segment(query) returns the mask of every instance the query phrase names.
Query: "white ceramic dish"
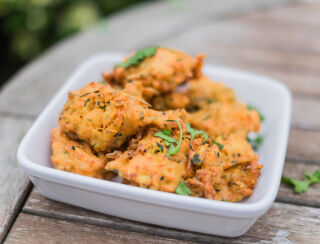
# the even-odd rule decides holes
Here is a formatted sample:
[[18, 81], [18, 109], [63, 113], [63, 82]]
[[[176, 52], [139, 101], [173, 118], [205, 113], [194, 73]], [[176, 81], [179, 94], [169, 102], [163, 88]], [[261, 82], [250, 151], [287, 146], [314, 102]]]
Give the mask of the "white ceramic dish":
[[52, 128], [58, 125], [57, 121], [58, 115], [67, 99], [68, 91], [81, 88], [91, 81], [100, 81], [102, 72], [108, 70], [124, 56], [119, 53], [107, 53], [92, 57], [82, 64], [71, 76], [39, 116], [22, 141], [17, 153], [17, 157], [20, 165], [39, 191], [48, 198], [100, 212], [129, 219], [159, 225], [192, 231], [232, 237], [244, 234], [258, 218], [266, 212], [274, 200], [278, 190], [284, 162], [290, 124], [291, 102], [291, 94], [285, 86], [270, 78], [237, 70], [209, 65], [205, 65], [204, 72], [214, 80], [220, 80], [235, 90], [239, 100], [256, 106], [264, 115], [266, 119], [263, 125], [264, 142], [259, 151], [260, 161], [264, 166], [253, 196], [239, 203], [233, 203], [203, 199], [150, 190], [92, 178], [57, 170], [52, 167], [50, 160], [50, 133]]

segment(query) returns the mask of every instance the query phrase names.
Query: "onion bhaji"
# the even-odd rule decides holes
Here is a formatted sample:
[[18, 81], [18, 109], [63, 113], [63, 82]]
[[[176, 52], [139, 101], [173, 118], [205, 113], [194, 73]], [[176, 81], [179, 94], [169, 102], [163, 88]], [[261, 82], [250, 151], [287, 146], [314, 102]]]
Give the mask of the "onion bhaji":
[[[144, 58], [139, 65], [133, 64], [126, 68], [120, 65], [116, 66], [112, 72], [103, 74], [106, 81], [112, 83], [122, 85], [131, 82], [138, 81], [142, 82], [144, 88], [143, 93], [146, 98], [150, 98], [154, 95], [167, 93], [173, 91], [176, 87], [190, 79], [200, 77], [203, 60], [204, 55], [199, 55], [195, 58], [178, 51], [160, 47], [155, 49], [155, 52], [153, 56]], [[124, 61], [125, 63], [131, 57], [127, 57]], [[139, 51], [132, 56], [136, 56]]]
[[68, 99], [59, 118], [59, 123], [61, 127], [69, 136], [77, 138], [86, 142], [97, 152], [111, 152], [111, 150], [119, 147], [132, 136], [142, 130], [146, 125], [153, 124], [162, 128], [165, 121], [177, 117], [171, 113], [167, 114], [157, 111], [148, 108], [148, 104], [140, 97], [131, 95], [124, 90], [117, 90], [108, 85], [104, 85], [96, 82], [92, 82], [85, 87], [79, 90], [69, 92]]
[[249, 132], [258, 132], [260, 129], [260, 120], [259, 113], [255, 110], [249, 110], [244, 104], [237, 102], [232, 103], [213, 103], [193, 113], [189, 114], [188, 119], [192, 126], [199, 129], [206, 131], [210, 136], [214, 138], [218, 136], [226, 136], [234, 134], [241, 138], [246, 138]]
[[101, 179], [108, 179], [113, 176], [112, 172], [107, 172], [104, 168], [107, 162], [106, 157], [102, 156], [98, 156], [93, 153], [93, 151], [87, 143], [73, 140], [67, 137], [64, 131], [60, 128], [54, 128], [51, 135], [52, 153], [51, 160], [55, 168], [65, 171]]
[[203, 75], [200, 78], [192, 80], [188, 83], [188, 87], [186, 91], [186, 96], [188, 97], [189, 101], [188, 107], [190, 110], [194, 110], [205, 107], [209, 104], [216, 102], [225, 103], [232, 103], [236, 101], [236, 99], [234, 91], [226, 86], [219, 82], [213, 82], [207, 77]]
[[92, 82], [81, 89], [69, 92], [68, 99], [59, 117], [59, 128], [53, 129], [51, 138], [52, 150], [51, 162], [57, 169], [110, 181], [116, 174], [122, 179], [121, 183], [150, 189], [222, 201], [237, 202], [252, 194], [261, 173], [262, 165], [258, 163], [259, 158], [246, 138], [250, 132], [260, 132], [260, 115], [255, 109], [251, 109], [237, 100], [233, 90], [219, 82], [214, 82], [201, 73], [203, 54], [193, 58], [179, 51], [158, 47], [150, 47], [139, 50], [115, 66], [114, 70], [103, 74], [106, 84]]
[[[185, 138], [182, 139], [179, 152], [171, 156], [167, 156], [168, 148], [165, 144], [164, 140], [153, 135], [160, 129], [154, 128], [150, 128], [147, 132], [145, 136], [134, 145], [130, 147], [127, 151], [119, 155], [115, 160], [111, 161], [106, 165], [105, 169], [108, 170], [117, 172], [122, 179], [129, 184], [160, 191], [171, 192], [175, 192], [177, 186], [182, 178], [186, 174], [188, 158], [187, 155], [189, 147], [189, 141]], [[178, 139], [179, 135], [176, 129], [173, 133], [172, 137]]]

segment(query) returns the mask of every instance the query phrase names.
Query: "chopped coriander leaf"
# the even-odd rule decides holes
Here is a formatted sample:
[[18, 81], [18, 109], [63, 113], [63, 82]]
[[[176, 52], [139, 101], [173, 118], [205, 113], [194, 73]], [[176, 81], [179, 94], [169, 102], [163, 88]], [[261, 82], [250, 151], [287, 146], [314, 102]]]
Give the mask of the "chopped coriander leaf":
[[[165, 129], [161, 131], [155, 133], [154, 136], [157, 137], [162, 138], [165, 142], [166, 146], [170, 146], [169, 147], [167, 154], [168, 157], [173, 155], [179, 152], [181, 143], [183, 136], [183, 131], [179, 121], [177, 120], [174, 121], [178, 124], [178, 125], [180, 132], [179, 140], [178, 141], [174, 138], [169, 136], [168, 134], [172, 135], [171, 134], [171, 131], [167, 130], [169, 129]], [[177, 144], [175, 147], [173, 143]]]
[[82, 94], [80, 97], [80, 98], [90, 94], [91, 93], [84, 93], [86, 94]]
[[220, 151], [221, 150], [222, 150], [224, 146], [224, 145], [217, 142], [212, 139], [211, 138], [212, 143], [217, 145]]
[[204, 131], [203, 135], [205, 142], [208, 142], [209, 138], [208, 134], [205, 132]]
[[115, 67], [122, 67], [127, 68], [133, 65], [138, 65], [146, 58], [151, 57], [155, 55], [158, 48], [157, 46], [153, 46], [138, 50], [135, 54], [126, 61], [122, 63], [116, 65]]
[[199, 154], [195, 154], [193, 158], [193, 163], [195, 164], [199, 164], [201, 162], [199, 158]]
[[247, 137], [247, 140], [251, 145], [254, 151], [258, 151], [259, 148], [263, 142], [263, 138], [264, 139], [262, 135], [257, 135], [257, 137], [253, 138]]
[[260, 120], [260, 122], [263, 122], [265, 119], [265, 117], [253, 106], [249, 104], [247, 106], [248, 111], [249, 110], [254, 110], [258, 112]]
[[86, 107], [87, 103], [90, 102], [90, 98], [88, 98], [85, 102], [84, 107]]
[[186, 124], [187, 128], [187, 132], [190, 133], [190, 134], [192, 138], [192, 141], [196, 135], [199, 135], [203, 133], [203, 131], [201, 130], [197, 130], [192, 128], [190, 124], [191, 123], [188, 123]]
[[295, 192], [299, 194], [300, 194], [307, 191], [308, 189], [309, 183], [308, 181], [304, 181], [298, 180], [293, 179], [282, 176], [282, 182], [293, 185], [294, 187]]
[[163, 133], [169, 136], [171, 136], [171, 131], [168, 129], [166, 128], [162, 130]]
[[304, 171], [304, 175], [306, 176], [304, 180], [298, 180], [283, 176], [282, 177], [281, 179], [283, 183], [289, 184], [293, 186], [294, 186], [294, 191], [298, 194], [300, 194], [307, 191], [310, 184], [319, 183], [320, 183], [320, 170], [316, 170], [313, 174], [307, 171]]
[[165, 142], [172, 143], [177, 143], [177, 140], [169, 136], [162, 131], [158, 131], [160, 132], [157, 132], [153, 135], [156, 137], [157, 137], [161, 138], [165, 140]]
[[183, 181], [180, 181], [176, 189], [176, 193], [180, 195], [185, 195], [187, 196], [191, 194], [191, 192], [189, 188], [187, 186]]
[[180, 133], [179, 140], [176, 146], [175, 147], [172, 143], [170, 146], [168, 151], [167, 156], [170, 156], [175, 154], [179, 152], [182, 139], [183, 135], [183, 131], [179, 121], [177, 119], [176, 121], [179, 127]]
[[163, 145], [157, 142], [157, 146], [159, 147], [161, 152], [165, 151], [164, 150], [164, 149]]
[[316, 170], [313, 175], [312, 173], [311, 173], [307, 171], [304, 171], [305, 176], [308, 178], [312, 185], [312, 183], [320, 183], [320, 170]]

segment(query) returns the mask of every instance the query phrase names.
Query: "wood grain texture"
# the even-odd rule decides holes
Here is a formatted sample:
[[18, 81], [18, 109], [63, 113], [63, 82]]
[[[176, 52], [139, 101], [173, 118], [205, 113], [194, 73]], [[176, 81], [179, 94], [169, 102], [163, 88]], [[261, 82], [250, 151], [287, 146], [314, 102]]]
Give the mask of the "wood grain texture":
[[151, 235], [137, 233], [124, 231], [116, 230], [110, 228], [94, 226], [79, 223], [71, 222], [25, 214], [20, 214], [11, 231], [6, 241], [7, 244], [13, 243], [17, 243], [21, 244], [26, 243], [40, 244], [45, 243], [58, 243], [56, 244], [65, 243], [106, 243], [117, 244], [124, 243], [140, 244], [149, 243], [160, 244], [171, 243], [169, 244], [187, 243], [187, 242], [175, 240], [167, 238], [156, 237]]
[[[310, 186], [307, 192], [300, 194], [296, 194], [293, 189], [293, 187], [283, 183], [281, 183], [277, 197], [277, 201], [295, 204], [305, 205], [320, 208], [320, 184], [314, 184]], [[316, 170], [320, 170], [320, 165], [314, 164], [309, 164], [294, 162], [287, 161], [284, 166], [283, 174], [284, 176], [296, 179], [304, 179], [304, 170], [314, 173]]]
[[16, 156], [16, 152], [18, 145], [31, 123], [29, 120], [18, 120], [14, 118], [7, 118], [0, 115], [0, 243], [6, 232], [21, 206], [21, 202], [30, 187], [29, 182], [17, 165]]
[[175, 36], [164, 41], [162, 44], [168, 46], [185, 50], [193, 53], [202, 52], [208, 54], [208, 60], [215, 63], [236, 67], [261, 73], [272, 76], [281, 80], [296, 94], [302, 94], [320, 97], [320, 51], [319, 47], [320, 35], [318, 31], [320, 25], [319, 16], [316, 16], [320, 8], [320, 3], [309, 3], [304, 5], [298, 4], [265, 11], [258, 11], [248, 14], [219, 22], [212, 21]]
[[169, 36], [174, 35], [192, 27], [198, 28], [198, 26], [210, 20], [217, 20], [240, 14], [250, 10], [275, 6], [290, 2], [295, 0], [226, 0], [222, 1], [218, 0], [202, 0], [200, 5], [197, 0], [183, 1], [181, 6], [176, 6], [174, 2], [179, 1], [158, 1], [150, 3], [146, 3], [122, 12], [103, 21], [97, 26], [70, 38], [60, 43], [51, 49], [47, 51], [37, 59], [25, 67], [12, 78], [0, 93], [0, 111], [6, 111], [35, 116], [42, 110], [49, 100], [78, 64], [91, 55], [102, 52], [119, 50], [124, 51], [128, 51], [149, 45], [158, 43], [163, 39]]
[[[278, 239], [294, 241], [303, 240], [307, 240], [314, 243], [320, 236], [320, 221], [318, 217], [320, 210], [319, 208], [302, 207], [294, 205], [279, 203], [274, 203], [270, 211], [257, 222], [245, 235], [240, 238], [231, 239], [196, 233], [183, 231], [136, 222], [102, 214], [65, 204], [53, 201], [42, 196], [34, 189], [22, 211], [30, 214], [74, 222], [84, 223], [99, 226], [104, 226], [124, 230], [138, 232], [190, 241], [196, 241], [208, 243], [222, 243], [229, 240], [235, 243], [254, 243], [260, 240], [269, 241], [273, 241]], [[317, 188], [308, 193], [308, 197], [315, 200], [319, 206], [319, 200], [315, 199], [320, 196]], [[284, 171], [289, 176], [294, 176], [294, 174], [289, 168]], [[313, 232], [315, 239], [304, 239]], [[286, 189], [283, 194], [289, 194], [289, 189]], [[300, 200], [307, 195], [301, 195]], [[297, 232], [298, 229], [302, 229], [300, 233]], [[297, 199], [293, 195], [289, 197]], [[291, 165], [286, 166], [291, 168]]]
[[287, 153], [286, 157], [291, 160], [311, 162], [320, 164], [320, 131], [316, 130], [291, 129], [289, 139]]

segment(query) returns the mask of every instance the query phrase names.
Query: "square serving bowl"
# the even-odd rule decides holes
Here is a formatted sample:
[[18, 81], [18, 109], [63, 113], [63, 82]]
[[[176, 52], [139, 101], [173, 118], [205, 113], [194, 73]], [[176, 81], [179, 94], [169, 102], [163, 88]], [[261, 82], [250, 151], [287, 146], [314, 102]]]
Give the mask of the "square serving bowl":
[[88, 177], [54, 169], [50, 161], [50, 139], [51, 129], [58, 126], [58, 116], [67, 99], [68, 91], [78, 89], [93, 81], [100, 81], [102, 72], [110, 69], [124, 57], [122, 53], [106, 53], [93, 56], [79, 66], [53, 98], [36, 120], [20, 144], [17, 154], [18, 162], [40, 193], [48, 198], [111, 215], [132, 220], [191, 231], [224, 236], [233, 237], [242, 235], [253, 225], [256, 220], [268, 210], [275, 198], [278, 190], [285, 157], [290, 124], [291, 104], [291, 93], [284, 85], [273, 79], [259, 75], [227, 68], [210, 65], [204, 65], [204, 73], [212, 79], [221, 81], [228, 86], [234, 89], [239, 100], [257, 107], [266, 118], [261, 131], [265, 139], [259, 151], [260, 157], [259, 162], [264, 165], [260, 178], [252, 196], [238, 203], [234, 203], [204, 199], [151, 190]]

